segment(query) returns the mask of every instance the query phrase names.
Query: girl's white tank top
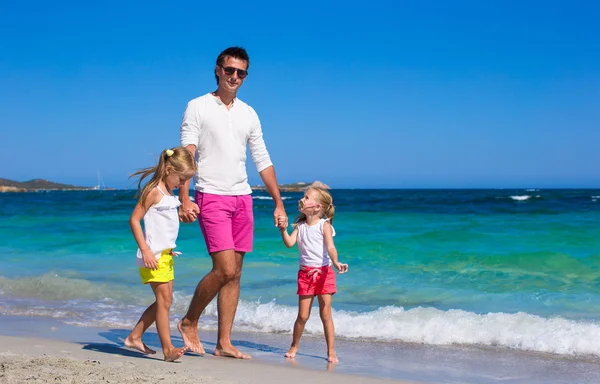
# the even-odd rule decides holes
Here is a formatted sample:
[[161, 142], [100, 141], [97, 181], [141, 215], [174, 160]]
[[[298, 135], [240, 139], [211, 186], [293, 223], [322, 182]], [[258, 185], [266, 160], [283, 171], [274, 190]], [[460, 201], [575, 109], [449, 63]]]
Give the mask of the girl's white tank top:
[[[155, 205], [149, 208], [143, 218], [145, 239], [147, 244], [158, 260], [164, 250], [175, 248], [179, 229], [179, 223], [178, 208], [181, 204], [177, 196], [165, 194], [157, 185], [157, 188], [162, 195], [161, 200]], [[136, 264], [141, 267], [144, 267], [141, 249], [138, 248], [136, 260]]]
[[[311, 226], [308, 226], [305, 222], [298, 225], [298, 236], [297, 234], [298, 247], [300, 254], [300, 266], [317, 267], [327, 266], [331, 264], [331, 260], [328, 254], [327, 247], [324, 241], [323, 226], [327, 220], [322, 218], [318, 223]], [[335, 231], [332, 225], [333, 235], [335, 237]]]

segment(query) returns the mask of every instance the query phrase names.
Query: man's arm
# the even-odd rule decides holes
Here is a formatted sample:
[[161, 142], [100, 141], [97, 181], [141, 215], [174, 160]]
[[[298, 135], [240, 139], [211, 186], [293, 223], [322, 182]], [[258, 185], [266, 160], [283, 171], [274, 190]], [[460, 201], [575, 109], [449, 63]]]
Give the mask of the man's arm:
[[276, 227], [278, 224], [278, 217], [283, 217], [287, 219], [285, 209], [278, 185], [275, 172], [273, 164], [259, 172], [259, 174], [265, 186], [267, 191], [272, 198], [275, 204], [274, 219], [274, 223]]
[[[199, 208], [197, 204], [191, 201], [189, 194], [190, 186], [190, 181], [193, 179], [190, 179], [185, 182], [184, 186], [179, 189], [179, 198], [182, 205], [179, 209], [179, 217], [180, 221], [188, 223], [194, 222], [199, 212]], [[191, 144], [185, 147], [195, 158], [196, 146]]]
[[262, 180], [268, 192], [271, 196], [275, 204], [274, 219], [275, 226], [278, 226], [278, 216], [287, 219], [284, 205], [280, 195], [279, 189], [274, 168], [272, 163], [264, 141], [260, 121], [255, 111], [249, 107], [254, 119], [248, 140], [248, 144], [253, 161]]
[[[183, 115], [180, 130], [180, 142], [182, 146], [189, 150], [194, 158], [199, 140], [200, 132], [200, 115], [197, 103], [193, 100], [188, 103]], [[191, 202], [189, 194], [190, 184], [189, 179], [179, 191], [180, 202], [183, 204], [179, 209], [179, 215], [180, 221], [188, 223], [193, 222], [196, 218], [199, 211], [197, 204]]]

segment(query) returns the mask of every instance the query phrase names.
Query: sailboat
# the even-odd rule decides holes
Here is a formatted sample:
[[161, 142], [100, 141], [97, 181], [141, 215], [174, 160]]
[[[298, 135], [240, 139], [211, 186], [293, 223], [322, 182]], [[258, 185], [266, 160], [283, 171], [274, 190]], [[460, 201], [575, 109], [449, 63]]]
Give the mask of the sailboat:
[[100, 173], [98, 169], [97, 174], [98, 184], [96, 186], [92, 187], [92, 190], [102, 190], [106, 189], [106, 188], [103, 183], [101, 183]]

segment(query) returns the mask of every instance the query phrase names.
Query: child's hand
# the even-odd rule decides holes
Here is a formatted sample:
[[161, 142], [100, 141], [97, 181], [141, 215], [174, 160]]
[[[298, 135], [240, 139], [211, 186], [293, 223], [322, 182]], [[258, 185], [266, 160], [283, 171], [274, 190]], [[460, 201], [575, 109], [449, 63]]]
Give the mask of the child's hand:
[[145, 267], [149, 269], [154, 270], [158, 269], [157, 262], [155, 255], [148, 249], [143, 251], [142, 252], [142, 256], [144, 264]]
[[284, 216], [278, 216], [277, 223], [277, 227], [280, 229], [287, 229], [288, 225], [288, 218]]
[[190, 209], [189, 207], [185, 209], [186, 214], [195, 219], [198, 216], [199, 212], [199, 208], [197, 204], [192, 204]]
[[195, 221], [198, 215], [198, 211], [197, 213], [196, 210], [190, 209], [188, 210], [186, 210], [185, 213], [186, 217], [188, 217], [190, 221]]
[[337, 262], [338, 263], [334, 263], [334, 267], [338, 270], [340, 274], [346, 273], [348, 270], [348, 264], [345, 264]]
[[183, 199], [181, 207], [180, 205], [178, 212], [180, 222], [190, 223], [196, 220], [199, 213], [199, 208], [197, 204], [188, 200]]

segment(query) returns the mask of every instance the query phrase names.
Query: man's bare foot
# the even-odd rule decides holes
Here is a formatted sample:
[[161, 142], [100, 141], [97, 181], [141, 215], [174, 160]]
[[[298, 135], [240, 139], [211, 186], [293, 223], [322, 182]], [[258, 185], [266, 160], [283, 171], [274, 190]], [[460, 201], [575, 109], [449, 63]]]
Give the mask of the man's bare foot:
[[164, 351], [164, 360], [167, 362], [172, 362], [182, 357], [188, 349], [188, 347], [183, 347], [181, 348], [172, 348], [172, 349], [168, 351]]
[[339, 361], [339, 359], [337, 357], [335, 352], [333, 352], [328, 354], [328, 359], [327, 359], [329, 363], [338, 363]]
[[253, 358], [249, 355], [243, 353], [233, 346], [232, 345], [226, 348], [219, 347], [215, 348], [214, 356], [225, 357], [229, 357], [238, 359], [249, 360]]
[[187, 326], [183, 324], [183, 319], [177, 325], [179, 331], [181, 335], [185, 346], [188, 347], [189, 351], [202, 355], [204, 355], [205, 351], [199, 339], [198, 334], [197, 326]]
[[144, 354], [154, 354], [157, 352], [156, 351], [150, 348], [141, 341], [143, 340], [139, 339], [135, 340], [129, 335], [124, 341], [124, 345], [129, 348], [131, 348], [139, 351]]
[[286, 358], [295, 358], [295, 356], [298, 350], [298, 347], [290, 347], [290, 348], [286, 354], [285, 355]]

